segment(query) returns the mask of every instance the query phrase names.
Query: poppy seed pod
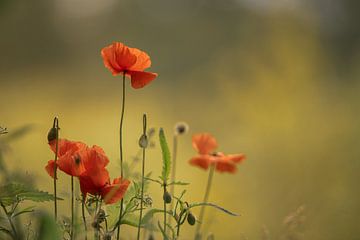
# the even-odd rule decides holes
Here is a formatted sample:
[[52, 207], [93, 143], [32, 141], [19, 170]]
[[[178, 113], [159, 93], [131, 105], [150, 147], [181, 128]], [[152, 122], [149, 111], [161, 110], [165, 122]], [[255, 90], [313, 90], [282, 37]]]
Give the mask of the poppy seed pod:
[[140, 137], [139, 142], [139, 146], [142, 148], [147, 148], [148, 144], [148, 139], [146, 135], [144, 134]]
[[58, 132], [56, 128], [54, 127], [52, 127], [49, 131], [47, 136], [48, 142], [50, 142], [58, 138], [57, 137]]
[[194, 215], [190, 212], [189, 213], [187, 216], [187, 220], [190, 225], [194, 225], [196, 223], [196, 219]]
[[171, 203], [172, 199], [171, 194], [167, 191], [166, 191], [163, 196], [163, 199], [166, 204], [167, 204]]
[[185, 134], [189, 131], [189, 127], [187, 123], [183, 122], [178, 122], [180, 123], [176, 123], [175, 126], [175, 135], [181, 135]]

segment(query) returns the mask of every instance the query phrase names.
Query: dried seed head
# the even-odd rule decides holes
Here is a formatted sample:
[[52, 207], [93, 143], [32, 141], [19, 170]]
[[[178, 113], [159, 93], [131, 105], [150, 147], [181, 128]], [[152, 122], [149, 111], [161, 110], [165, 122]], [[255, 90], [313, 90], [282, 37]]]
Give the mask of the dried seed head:
[[183, 122], [179, 122], [175, 124], [175, 130], [174, 128], [175, 132], [174, 131], [175, 135], [181, 135], [185, 134], [189, 131], [189, 127], [187, 123]]
[[151, 207], [153, 203], [153, 201], [151, 197], [147, 195], [145, 197], [144, 195], [143, 202], [146, 208], [147, 207]]
[[95, 220], [98, 224], [100, 224], [105, 221], [106, 217], [105, 211], [102, 209], [100, 209], [96, 215]]
[[166, 191], [163, 196], [163, 199], [166, 204], [167, 204], [171, 203], [172, 199], [171, 194], [167, 191]]
[[9, 133], [7, 131], [7, 128], [0, 127], [0, 135], [3, 134]]
[[146, 135], [144, 134], [140, 137], [139, 142], [139, 146], [142, 148], [147, 148], [148, 144], [148, 139]]
[[52, 127], [49, 131], [47, 136], [48, 142], [50, 142], [58, 138], [57, 137], [58, 132], [56, 128], [54, 127]]
[[196, 223], [196, 219], [194, 215], [190, 212], [189, 212], [187, 216], [187, 220], [190, 225], [194, 225]]

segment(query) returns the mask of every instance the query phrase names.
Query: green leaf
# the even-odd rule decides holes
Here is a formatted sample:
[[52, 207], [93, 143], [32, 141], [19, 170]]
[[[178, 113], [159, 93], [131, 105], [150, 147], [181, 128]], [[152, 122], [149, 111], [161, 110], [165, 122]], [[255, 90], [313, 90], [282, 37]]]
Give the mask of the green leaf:
[[39, 234], [37, 239], [40, 240], [47, 240], [51, 239], [54, 240], [58, 240], [62, 239], [61, 235], [60, 230], [53, 217], [44, 213], [42, 214], [41, 214], [39, 227], [38, 232]]
[[179, 181], [174, 181], [176, 182], [172, 182], [167, 184], [168, 186], [173, 185], [188, 185], [191, 183], [187, 183]]
[[201, 202], [203, 203], [194, 203], [189, 205], [188, 209], [200, 206], [208, 206], [213, 207], [219, 210], [232, 216], [239, 216], [239, 215], [232, 212], [228, 210], [227, 210], [224, 208], [212, 203], [207, 203]]
[[34, 208], [36, 207], [33, 206], [29, 206], [31, 207], [28, 207], [19, 211], [13, 213], [12, 216], [13, 218], [25, 213], [29, 213], [34, 212]]
[[12, 205], [14, 203], [19, 201], [28, 200], [32, 201], [37, 202], [51, 201], [55, 199], [53, 195], [43, 191], [37, 190], [23, 184], [19, 183], [9, 183], [0, 187], [0, 202], [6, 206]]
[[169, 149], [165, 136], [164, 130], [161, 127], [159, 133], [160, 144], [162, 152], [163, 163], [162, 174], [161, 179], [166, 183], [169, 177], [171, 165], [171, 158]]
[[[164, 213], [164, 210], [163, 209], [159, 209], [153, 208], [146, 212], [141, 221], [141, 225], [144, 226], [150, 223], [151, 219], [153, 218], [154, 214], [159, 213]], [[172, 217], [175, 217], [173, 216], [171, 211], [166, 211], [166, 213]]]

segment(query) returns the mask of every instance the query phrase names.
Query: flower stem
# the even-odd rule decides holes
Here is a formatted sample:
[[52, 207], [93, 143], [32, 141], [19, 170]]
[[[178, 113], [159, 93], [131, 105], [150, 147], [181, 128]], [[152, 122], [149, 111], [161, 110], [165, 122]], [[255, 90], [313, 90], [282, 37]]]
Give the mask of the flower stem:
[[[138, 226], [137, 239], [138, 240], [140, 239], [140, 233], [142, 217], [143, 207], [143, 198], [144, 192], [145, 176], [145, 152], [146, 146], [141, 146], [142, 148], [142, 177], [141, 192], [140, 209], [140, 213]], [[142, 137], [146, 136], [145, 137], [146, 141], [147, 141], [146, 135], [147, 121], [146, 114], [144, 114], [143, 117], [143, 132]], [[147, 142], [146, 143], [147, 146]]]
[[[173, 138], [173, 153], [172, 158], [173, 156], [172, 163], [172, 167], [171, 182], [175, 182], [176, 178], [176, 165], [177, 147], [177, 134], [175, 134]], [[170, 192], [171, 196], [174, 196], [175, 184], [172, 184], [170, 187]], [[172, 222], [172, 218], [170, 218], [169, 220], [169, 224], [170, 226]], [[173, 202], [172, 200], [170, 209], [173, 209]]]
[[[164, 233], [166, 233], [166, 213], [167, 209], [166, 208], [166, 204], [165, 199], [163, 199], [164, 211]], [[163, 190], [164, 195], [162, 196], [164, 196], [167, 190], [166, 188], [167, 186], [165, 182], [163, 188], [164, 192]], [[165, 234], [163, 237], [164, 240], [166, 239], [166, 238]]]
[[54, 211], [55, 221], [57, 221], [57, 183], [56, 185], [57, 179], [57, 167], [58, 151], [59, 130], [59, 122], [57, 117], [55, 117], [53, 123], [53, 128], [55, 128], [56, 132], [56, 137], [55, 142], [56, 140], [55, 151], [54, 168], [54, 178], [53, 182], [54, 192]]
[[82, 195], [82, 216], [84, 225], [85, 233], [85, 240], [87, 240], [87, 225], [85, 215], [85, 197], [86, 196]]
[[70, 238], [71, 240], [75, 239], [74, 218], [74, 178], [75, 177], [71, 176], [71, 233]]
[[[203, 201], [205, 203], [209, 202], [208, 201], [209, 196], [212, 183], [213, 175], [214, 175], [215, 165], [212, 164], [210, 167], [210, 169], [207, 184], [205, 193]], [[195, 235], [195, 239], [199, 239], [200, 237], [200, 230], [201, 226], [204, 216], [205, 211], [205, 207], [204, 204], [201, 208], [199, 216], [199, 222], [196, 227]]]
[[9, 213], [7, 210], [5, 205], [0, 201], [1, 207], [3, 208], [4, 212], [7, 217], [9, 223], [11, 227], [13, 233], [11, 234], [14, 240], [15, 240], [19, 239], [15, 226]]
[[[123, 73], [122, 90], [122, 105], [120, 123], [119, 129], [120, 143], [120, 163], [121, 175], [121, 179], [123, 179], [123, 149], [122, 132], [124, 115], [125, 107], [125, 72]], [[119, 240], [120, 236], [120, 226], [123, 210], [123, 199], [122, 197], [120, 204], [120, 209], [118, 222], [117, 231], [117, 240]]]

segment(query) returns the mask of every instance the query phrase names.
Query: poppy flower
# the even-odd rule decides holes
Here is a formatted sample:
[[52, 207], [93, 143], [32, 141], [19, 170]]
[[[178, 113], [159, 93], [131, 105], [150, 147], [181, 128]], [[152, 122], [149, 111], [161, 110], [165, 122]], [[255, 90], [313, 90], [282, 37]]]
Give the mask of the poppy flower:
[[[69, 175], [74, 176], [78, 176], [84, 172], [85, 168], [83, 162], [78, 153], [82, 150], [87, 148], [87, 145], [81, 142], [70, 141], [65, 139], [59, 139], [58, 144], [58, 158], [56, 162], [57, 167], [61, 170]], [[51, 177], [54, 177], [55, 160], [50, 160], [45, 168], [48, 173]], [[50, 147], [55, 154], [56, 151], [56, 140], [49, 142]]]
[[114, 43], [102, 49], [101, 52], [105, 67], [111, 71], [113, 75], [125, 74], [127, 76], [131, 78], [131, 84], [133, 88], [137, 89], [143, 87], [149, 83], [157, 77], [157, 73], [143, 71], [151, 66], [151, 62], [150, 58], [148, 54], [136, 48], [131, 48], [119, 42], [114, 42]]
[[123, 198], [124, 194], [125, 194], [130, 183], [130, 181], [125, 179], [123, 181], [121, 178], [117, 178], [113, 180], [112, 184], [109, 184], [107, 185], [102, 189], [100, 194], [104, 200], [105, 203], [107, 204], [111, 204], [115, 203]]
[[219, 172], [224, 172], [235, 173], [237, 169], [235, 165], [245, 160], [245, 154], [234, 154], [226, 155], [221, 152], [214, 152], [218, 145], [216, 140], [211, 134], [205, 133], [201, 134], [197, 134], [192, 137], [192, 142], [194, 149], [198, 151], [199, 155], [194, 157], [190, 160], [190, 164], [201, 168], [207, 170], [210, 165], [214, 165], [216, 170]]

